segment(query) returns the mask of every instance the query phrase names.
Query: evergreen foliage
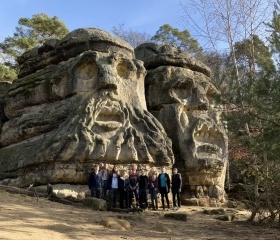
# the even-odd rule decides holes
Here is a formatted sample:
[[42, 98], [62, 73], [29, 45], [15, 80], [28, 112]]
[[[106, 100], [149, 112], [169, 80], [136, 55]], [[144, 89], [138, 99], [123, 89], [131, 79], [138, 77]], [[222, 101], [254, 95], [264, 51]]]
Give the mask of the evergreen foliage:
[[32, 15], [32, 18], [19, 18], [18, 24], [12, 37], [10, 36], [6, 37], [2, 43], [0, 43], [0, 51], [5, 55], [5, 59], [0, 68], [0, 78], [12, 80], [16, 78], [17, 66], [16, 58], [22, 54], [26, 51], [31, 49], [42, 44], [47, 40], [56, 38], [57, 39], [61, 39], [69, 32], [67, 28], [64, 23], [59, 20], [56, 16], [51, 18], [47, 15], [43, 13]]
[[279, 172], [280, 162], [280, 146], [279, 142], [280, 130], [280, 70], [278, 65], [280, 53], [280, 41], [275, 39], [279, 32], [279, 28], [278, 23], [280, 16], [277, 12], [280, 6], [276, 4], [271, 23], [267, 24], [270, 29], [270, 45], [267, 46], [257, 35], [253, 35], [248, 38], [234, 44], [236, 63], [238, 68], [239, 76], [236, 75], [233, 69], [233, 63], [230, 61], [225, 65], [227, 69], [223, 74], [224, 87], [219, 98], [227, 107], [226, 119], [227, 119], [230, 138], [239, 143], [248, 154], [244, 154], [245, 158], [245, 170], [244, 180], [247, 186], [247, 190], [249, 202], [249, 206], [252, 212], [250, 220], [255, 221], [263, 222], [268, 219], [273, 221], [280, 212], [280, 176]]
[[18, 22], [19, 25], [17, 26], [15, 31], [12, 37], [6, 37], [3, 43], [0, 44], [0, 48], [4, 53], [16, 58], [24, 52], [33, 48], [41, 44], [47, 40], [55, 38], [60, 39], [62, 38], [69, 32], [67, 28], [64, 23], [59, 20], [56, 16], [51, 18], [47, 15], [43, 13], [32, 15], [32, 18], [20, 18]]
[[179, 29], [175, 28], [168, 24], [163, 24], [165, 25], [161, 26], [154, 36], [150, 39], [160, 44], [172, 44], [178, 47], [183, 51], [185, 51], [189, 53], [194, 56], [198, 57], [198, 58], [202, 56], [203, 50], [199, 45], [198, 41], [192, 37], [191, 36], [188, 30], [184, 29], [186, 30], [180, 31]]
[[15, 70], [14, 69], [9, 67], [4, 64], [0, 64], [0, 82], [3, 81], [10, 81], [14, 80], [17, 76], [17, 74]]

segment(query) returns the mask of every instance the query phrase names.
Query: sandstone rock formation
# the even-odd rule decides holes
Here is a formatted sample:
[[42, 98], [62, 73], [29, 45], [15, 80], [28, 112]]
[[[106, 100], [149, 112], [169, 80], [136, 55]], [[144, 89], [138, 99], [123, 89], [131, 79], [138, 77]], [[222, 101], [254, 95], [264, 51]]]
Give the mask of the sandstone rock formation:
[[0, 81], [0, 133], [1, 135], [1, 130], [3, 125], [6, 120], [7, 122], [7, 119], [4, 112], [4, 101], [5, 95], [6, 95], [11, 84], [10, 82]]
[[213, 97], [218, 91], [210, 81], [210, 70], [205, 65], [171, 45], [161, 46], [151, 43], [141, 45], [135, 49], [136, 59], [132, 47], [122, 40], [113, 37], [105, 31], [92, 28], [88, 29], [78, 29], [70, 33], [63, 40], [50, 40], [41, 46], [23, 54], [19, 59], [20, 69], [19, 78], [12, 84], [0, 83], [0, 183], [24, 187], [30, 184], [43, 185], [48, 183], [57, 184], [85, 184], [88, 176], [88, 170], [93, 163], [102, 162], [119, 165], [125, 168], [132, 164], [137, 164], [139, 168], [147, 168], [165, 165], [170, 166], [174, 163], [184, 177], [183, 202], [198, 205], [218, 205], [225, 200], [224, 185], [227, 163], [227, 134], [221, 118], [222, 107], [216, 104]]
[[220, 116], [222, 112], [220, 107], [213, 100], [213, 95], [218, 92], [210, 80], [210, 72], [209, 68], [189, 55], [180, 51], [176, 47], [169, 45], [161, 46], [151, 43], [147, 43], [141, 45], [135, 49], [135, 54], [138, 59], [143, 60], [148, 73], [145, 80], [146, 98], [148, 109], [162, 124], [172, 141], [172, 146], [175, 158], [175, 164], [179, 169], [183, 176], [184, 192], [184, 199], [197, 198], [197, 203], [201, 205], [210, 205], [211, 198], [215, 198], [220, 203], [224, 201], [224, 188], [225, 176], [227, 165], [227, 134]]
[[31, 183], [39, 185], [49, 183], [66, 183], [85, 184], [87, 179], [89, 165], [95, 162], [106, 162], [112, 164], [129, 164], [133, 163], [146, 164], [153, 166], [165, 165], [170, 166], [173, 162], [173, 155], [171, 147], [171, 142], [167, 136], [164, 129], [154, 116], [147, 111], [144, 90], [144, 78], [146, 74], [142, 61], [135, 59], [133, 50], [128, 44], [121, 40], [113, 37], [103, 30], [92, 29], [79, 29], [69, 33], [62, 41], [54, 40], [48, 41], [42, 46], [25, 53], [19, 60], [21, 70], [18, 79], [12, 84], [4, 99], [4, 108], [5, 116], [0, 119], [4, 123], [1, 130], [0, 143], [0, 177], [1, 183], [19, 186], [27, 186]]

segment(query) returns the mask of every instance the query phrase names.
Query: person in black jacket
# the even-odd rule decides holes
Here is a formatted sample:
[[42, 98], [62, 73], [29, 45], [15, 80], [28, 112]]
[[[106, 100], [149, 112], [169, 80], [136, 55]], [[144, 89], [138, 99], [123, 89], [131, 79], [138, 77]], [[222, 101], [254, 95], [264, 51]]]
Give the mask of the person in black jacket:
[[164, 197], [166, 200], [168, 209], [170, 209], [168, 194], [170, 191], [170, 179], [169, 175], [165, 172], [165, 167], [163, 167], [161, 168], [161, 172], [158, 176], [158, 188], [161, 195], [161, 198], [163, 210], [165, 209], [164, 201]]
[[[177, 168], [175, 168], [173, 169], [172, 180], [172, 190], [173, 202], [174, 208], [175, 210], [181, 207], [181, 201], [180, 196], [182, 185], [182, 180], [180, 172], [179, 174]], [[176, 204], [176, 195], [177, 197], [177, 203], [179, 204]]]
[[145, 171], [143, 168], [141, 171], [141, 175], [139, 177], [139, 200], [140, 208], [143, 209], [147, 209], [148, 207], [147, 193], [148, 181], [148, 177], [145, 173]]
[[129, 200], [128, 201], [129, 195], [129, 187], [128, 172], [125, 170], [123, 170], [122, 174], [119, 180], [119, 185], [120, 203], [120, 207], [121, 209], [126, 208], [128, 208], [128, 204]]
[[[139, 205], [138, 186], [139, 188], [139, 178], [136, 172], [137, 171], [136, 167], [132, 167], [131, 172], [128, 179], [129, 179], [129, 205], [131, 208], [138, 207]], [[135, 198], [136, 204], [136, 206], [132, 206], [133, 198]]]
[[91, 197], [99, 198], [101, 197], [102, 187], [102, 178], [98, 172], [99, 172], [99, 166], [100, 165], [97, 164], [93, 165], [93, 166], [91, 170], [93, 170], [92, 171], [89, 176], [88, 181], [88, 186], [91, 191]]

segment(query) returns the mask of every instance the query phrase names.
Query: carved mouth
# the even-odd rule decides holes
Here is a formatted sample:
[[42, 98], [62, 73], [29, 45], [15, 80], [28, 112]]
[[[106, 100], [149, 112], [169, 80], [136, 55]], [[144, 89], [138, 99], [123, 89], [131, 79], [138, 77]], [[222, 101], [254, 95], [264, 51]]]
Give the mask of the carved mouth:
[[196, 158], [201, 159], [216, 160], [218, 161], [223, 159], [224, 158], [225, 142], [222, 132], [217, 129], [213, 127], [209, 127], [208, 124], [205, 123], [195, 128], [194, 133], [194, 140], [196, 148]]
[[94, 127], [97, 132], [106, 132], [116, 130], [123, 126], [123, 113], [120, 108], [118, 104], [114, 104], [113, 102], [109, 102], [98, 111], [98, 114], [96, 118]]

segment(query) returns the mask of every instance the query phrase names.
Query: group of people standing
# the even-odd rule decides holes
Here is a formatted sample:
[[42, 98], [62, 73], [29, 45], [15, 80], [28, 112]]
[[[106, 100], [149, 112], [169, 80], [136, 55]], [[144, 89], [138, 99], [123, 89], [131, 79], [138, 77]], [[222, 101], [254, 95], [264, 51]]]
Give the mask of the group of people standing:
[[116, 208], [118, 199], [120, 208], [135, 208], [139, 207], [143, 209], [148, 209], [148, 194], [150, 194], [153, 211], [158, 209], [158, 200], [157, 196], [159, 192], [161, 196], [162, 208], [170, 209], [170, 204], [168, 194], [171, 189], [173, 200], [173, 205], [174, 209], [180, 208], [181, 204], [180, 196], [182, 185], [182, 180], [181, 175], [175, 167], [173, 170], [171, 179], [165, 171], [165, 167], [161, 167], [161, 171], [158, 175], [156, 171], [150, 171], [148, 176], [143, 168], [138, 175], [136, 166], [133, 166], [129, 174], [127, 170], [122, 170], [121, 173], [116, 165], [110, 171], [108, 164], [94, 164], [88, 179], [88, 186], [91, 191], [91, 197], [101, 198], [105, 200], [109, 200], [110, 207]]

